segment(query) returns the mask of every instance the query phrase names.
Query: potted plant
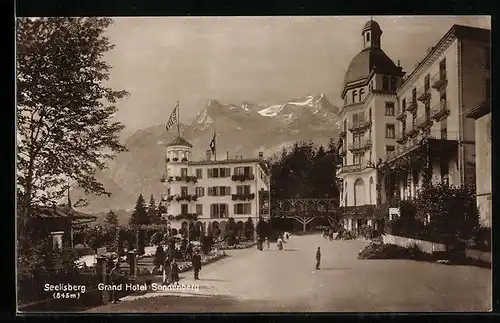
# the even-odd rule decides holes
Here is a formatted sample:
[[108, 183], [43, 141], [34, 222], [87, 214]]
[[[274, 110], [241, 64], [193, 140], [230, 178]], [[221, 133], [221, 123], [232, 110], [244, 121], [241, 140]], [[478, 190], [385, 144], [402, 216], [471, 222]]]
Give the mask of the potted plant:
[[232, 200], [234, 201], [238, 200], [239, 196], [236, 194], [232, 194]]
[[181, 202], [179, 201], [183, 200], [183, 197], [181, 196], [176, 196], [176, 198], [175, 198], [177, 202]]
[[186, 157], [183, 157], [182, 160], [182, 162], [187, 162], [188, 161]]
[[192, 199], [193, 201], [197, 201], [197, 197], [198, 199], [197, 195], [192, 195]]
[[176, 162], [179, 160], [177, 157], [174, 157], [172, 160]]

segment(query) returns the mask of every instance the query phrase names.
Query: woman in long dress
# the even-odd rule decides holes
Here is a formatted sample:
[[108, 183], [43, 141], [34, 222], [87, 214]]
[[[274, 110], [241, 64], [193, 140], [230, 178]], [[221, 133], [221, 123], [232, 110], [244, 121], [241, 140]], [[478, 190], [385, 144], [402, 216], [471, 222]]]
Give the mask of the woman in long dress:
[[163, 284], [169, 285], [167, 284], [169, 284], [171, 280], [170, 275], [171, 277], [171, 256], [169, 255], [167, 255], [164, 262], [163, 269], [163, 280], [162, 278]]
[[279, 250], [283, 250], [283, 241], [281, 237], [282, 236], [278, 237], [277, 244]]
[[179, 280], [179, 268], [175, 259], [172, 260], [171, 269], [171, 279], [172, 283], [177, 283]]

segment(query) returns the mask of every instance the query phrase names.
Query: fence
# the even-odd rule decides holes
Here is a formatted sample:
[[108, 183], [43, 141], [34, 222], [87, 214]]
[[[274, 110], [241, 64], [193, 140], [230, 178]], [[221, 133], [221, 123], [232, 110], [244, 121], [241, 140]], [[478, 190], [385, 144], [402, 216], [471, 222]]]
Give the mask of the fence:
[[85, 286], [86, 292], [97, 288], [97, 285], [100, 281], [100, 277], [93, 268], [89, 270], [81, 271], [76, 271], [65, 273], [42, 273], [34, 275], [30, 277], [19, 279], [17, 288], [18, 292], [18, 304], [23, 305], [37, 302], [49, 299], [52, 299], [52, 295], [53, 291], [45, 291], [44, 289], [46, 284], [54, 285], [63, 284], [81, 285]]

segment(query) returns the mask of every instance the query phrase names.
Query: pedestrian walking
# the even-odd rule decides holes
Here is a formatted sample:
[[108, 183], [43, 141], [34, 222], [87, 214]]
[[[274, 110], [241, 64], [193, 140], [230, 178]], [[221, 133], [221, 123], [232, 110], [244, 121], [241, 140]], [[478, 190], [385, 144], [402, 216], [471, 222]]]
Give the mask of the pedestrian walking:
[[283, 250], [283, 238], [282, 240], [281, 236], [279, 236], [277, 242], [278, 251], [279, 250]]
[[111, 269], [109, 274], [112, 287], [110, 293], [111, 291], [111, 303], [115, 304], [115, 303], [119, 302], [119, 298], [117, 296], [116, 289], [118, 289], [114, 286], [119, 286], [121, 283], [121, 276], [119, 266], [119, 261], [117, 261], [112, 269]]
[[163, 284], [167, 285], [170, 283], [171, 279], [171, 265], [172, 259], [170, 254], [167, 254], [163, 266], [163, 281], [162, 279]]
[[319, 270], [320, 269], [321, 253], [319, 245], [317, 248], [316, 257], [316, 270]]
[[192, 264], [194, 271], [194, 279], [197, 280], [199, 279], [199, 272], [201, 269], [202, 264], [201, 261], [201, 257], [199, 254], [198, 250], [197, 249], [192, 257]]
[[270, 250], [270, 243], [267, 237], [265, 239], [265, 243], [267, 250]]
[[179, 280], [179, 268], [177, 263], [175, 259], [172, 260], [171, 269], [171, 282], [173, 283], [177, 283]]

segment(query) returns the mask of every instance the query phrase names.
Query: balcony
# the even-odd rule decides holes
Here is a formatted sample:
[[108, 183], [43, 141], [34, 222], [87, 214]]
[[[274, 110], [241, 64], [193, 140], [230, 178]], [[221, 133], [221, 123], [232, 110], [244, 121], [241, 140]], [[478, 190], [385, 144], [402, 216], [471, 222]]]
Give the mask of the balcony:
[[400, 144], [404, 143], [408, 138], [407, 134], [405, 133], [404, 132], [401, 136], [396, 139], [396, 142]]
[[409, 100], [407, 110], [408, 111], [411, 113], [417, 112], [418, 104], [417, 100], [412, 98], [412, 99]]
[[375, 167], [374, 163], [370, 162], [365, 162], [367, 163], [350, 165], [341, 166], [337, 171], [337, 175], [349, 173], [353, 173], [360, 172], [368, 168], [373, 168]]
[[417, 92], [417, 96], [418, 100], [425, 103], [426, 102], [431, 98], [431, 93], [430, 88], [426, 88], [422, 89]]
[[370, 148], [372, 144], [370, 139], [366, 139], [359, 142], [354, 142], [349, 144], [348, 149], [351, 151], [356, 151], [368, 149]]
[[441, 70], [433, 75], [431, 79], [431, 85], [433, 89], [439, 90], [443, 88], [443, 87], [447, 85], [447, 80], [446, 71]]
[[235, 201], [246, 201], [253, 200], [255, 197], [255, 193], [251, 193], [247, 194], [232, 194], [232, 200]]
[[371, 124], [371, 121], [366, 121], [362, 120], [364, 121], [360, 121], [357, 123], [350, 124], [349, 130], [352, 132], [360, 132], [365, 131], [365, 130], [370, 128]]
[[402, 121], [406, 118], [406, 110], [402, 110], [399, 114], [396, 115], [396, 119]]
[[432, 120], [427, 116], [420, 116], [422, 117], [418, 117], [416, 121], [416, 126], [421, 129], [424, 129], [430, 127], [432, 124]]
[[409, 130], [408, 129], [407, 135], [409, 138], [413, 138], [417, 133], [418, 135], [418, 130], [417, 128], [413, 128]]
[[339, 138], [345, 138], [346, 136], [346, 131], [342, 131], [339, 136]]
[[232, 175], [231, 177], [232, 181], [238, 181], [243, 182], [249, 180], [254, 180], [255, 178], [253, 174], [241, 174], [237, 175]]
[[[419, 147], [422, 140], [423, 138], [424, 140], [424, 135], [420, 134], [422, 135], [415, 136], [412, 138], [406, 137], [406, 139], [404, 143], [396, 147], [395, 150], [389, 153], [384, 157], [383, 161], [384, 163], [388, 163], [414, 150]], [[418, 133], [418, 131], [415, 131], [415, 134], [419, 134]]]
[[447, 101], [444, 100], [432, 107], [431, 112], [431, 116], [434, 120], [439, 121], [448, 116], [450, 112]]

